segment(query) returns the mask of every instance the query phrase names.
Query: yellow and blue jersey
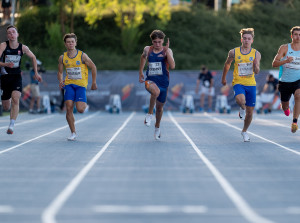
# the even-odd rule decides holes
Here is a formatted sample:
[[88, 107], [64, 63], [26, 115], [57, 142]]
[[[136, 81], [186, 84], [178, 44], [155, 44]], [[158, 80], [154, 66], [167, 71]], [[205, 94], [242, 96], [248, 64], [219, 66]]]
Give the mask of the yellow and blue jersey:
[[88, 70], [87, 65], [82, 62], [83, 51], [77, 50], [77, 53], [75, 57], [71, 58], [68, 57], [67, 53], [66, 51], [63, 55], [63, 63], [65, 67], [66, 71], [65, 85], [69, 85], [72, 84], [84, 87], [87, 87], [88, 83]]
[[256, 83], [253, 68], [253, 62], [256, 57], [256, 50], [252, 48], [248, 54], [242, 54], [240, 46], [234, 49], [235, 60], [234, 58], [234, 68], [232, 85], [234, 86], [234, 85], [238, 84], [246, 86], [256, 86]]

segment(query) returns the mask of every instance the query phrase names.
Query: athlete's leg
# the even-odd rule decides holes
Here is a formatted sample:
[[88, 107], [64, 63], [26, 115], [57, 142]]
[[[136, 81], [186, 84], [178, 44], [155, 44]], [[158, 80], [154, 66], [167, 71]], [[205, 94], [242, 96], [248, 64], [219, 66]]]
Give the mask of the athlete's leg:
[[255, 107], [246, 106], [246, 114], [244, 122], [244, 124], [242, 132], [246, 132], [250, 125], [252, 121], [253, 116], [253, 112]]
[[70, 100], [66, 100], [65, 102], [66, 108], [66, 117], [69, 127], [71, 131], [71, 133], [76, 133], [75, 126], [75, 120], [73, 112], [74, 105], [74, 101]]
[[294, 100], [295, 102], [293, 110], [293, 119], [298, 119], [300, 112], [300, 89], [297, 89], [294, 94]]
[[12, 93], [11, 104], [10, 119], [16, 120], [17, 117], [19, 112], [19, 103], [21, 95], [21, 92], [19, 91], [13, 91]]
[[237, 104], [244, 110], [246, 109], [246, 104], [245, 106], [246, 102], [245, 95], [243, 94], [239, 94], [237, 95], [236, 95], [235, 99]]
[[160, 93], [160, 89], [158, 87], [154, 82], [150, 81], [146, 81], [145, 83], [145, 87], [147, 91], [151, 94], [150, 101], [149, 109], [148, 113], [151, 114], [153, 114], [153, 111], [156, 100]]
[[9, 111], [11, 106], [11, 99], [7, 99], [9, 100], [2, 100], [2, 104], [4, 112], [5, 111]]
[[164, 103], [162, 103], [158, 101], [156, 101], [156, 120], [155, 127], [158, 128], [160, 127], [160, 124], [163, 113], [163, 109]]
[[79, 113], [83, 113], [85, 110], [87, 106], [87, 104], [86, 103], [81, 101], [77, 101], [76, 104], [76, 108]]

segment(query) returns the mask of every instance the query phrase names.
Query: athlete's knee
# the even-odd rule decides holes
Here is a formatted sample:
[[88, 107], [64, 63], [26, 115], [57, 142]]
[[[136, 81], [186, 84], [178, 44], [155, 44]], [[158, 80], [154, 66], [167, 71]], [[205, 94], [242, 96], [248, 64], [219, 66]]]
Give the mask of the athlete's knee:
[[296, 93], [294, 96], [294, 100], [296, 101], [300, 101], [300, 93]]
[[4, 112], [5, 111], [9, 111], [11, 106], [9, 105], [11, 104], [4, 104], [2, 105], [3, 107]]
[[77, 111], [80, 113], [84, 113], [85, 109], [84, 107], [76, 107]]

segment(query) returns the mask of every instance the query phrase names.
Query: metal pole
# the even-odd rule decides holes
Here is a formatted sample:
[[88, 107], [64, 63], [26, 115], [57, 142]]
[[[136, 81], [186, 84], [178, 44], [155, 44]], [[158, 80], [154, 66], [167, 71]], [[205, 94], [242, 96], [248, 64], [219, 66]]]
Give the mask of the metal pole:
[[12, 12], [11, 21], [11, 25], [14, 25], [15, 9], [16, 9], [16, 0], [12, 0]]
[[230, 11], [231, 10], [232, 0], [227, 0], [227, 11]]

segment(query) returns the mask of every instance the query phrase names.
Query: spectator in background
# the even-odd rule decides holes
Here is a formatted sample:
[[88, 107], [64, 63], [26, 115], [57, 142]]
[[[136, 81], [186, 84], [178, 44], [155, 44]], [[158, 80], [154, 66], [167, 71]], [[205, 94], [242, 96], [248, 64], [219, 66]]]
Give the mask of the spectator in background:
[[265, 106], [264, 107], [264, 113], [271, 113], [275, 94], [277, 94], [278, 90], [278, 80], [271, 74], [270, 73], [267, 77], [267, 79], [262, 91], [261, 96], [261, 102], [265, 104], [267, 105]]
[[208, 96], [208, 112], [211, 112], [212, 110], [212, 101], [214, 94], [215, 96], [215, 91], [214, 86], [213, 88], [214, 82], [213, 77], [211, 73], [206, 66], [202, 66], [201, 71], [198, 78], [195, 92], [197, 93], [198, 95], [200, 82], [202, 82], [201, 88], [200, 91], [200, 111], [203, 111], [204, 107], [204, 104], [205, 96]]
[[2, 0], [2, 6], [3, 12], [2, 25], [6, 25], [10, 24], [10, 20], [11, 8], [11, 0]]
[[[34, 80], [35, 73], [33, 68], [30, 72], [31, 84], [30, 83], [31, 95], [31, 99], [30, 104], [29, 113], [34, 114], [34, 113], [39, 113], [41, 112], [40, 103], [40, 90], [38, 81], [35, 78]], [[41, 68], [42, 62], [38, 60], [37, 61], [37, 69], [39, 73], [40, 74], [44, 72], [45, 71]], [[34, 111], [34, 107], [36, 101], [36, 108], [37, 108], [36, 112]]]

